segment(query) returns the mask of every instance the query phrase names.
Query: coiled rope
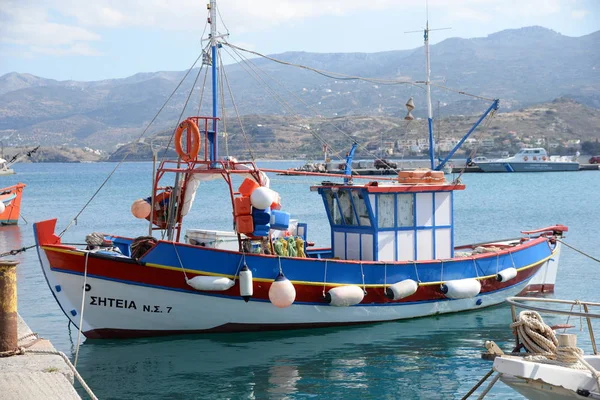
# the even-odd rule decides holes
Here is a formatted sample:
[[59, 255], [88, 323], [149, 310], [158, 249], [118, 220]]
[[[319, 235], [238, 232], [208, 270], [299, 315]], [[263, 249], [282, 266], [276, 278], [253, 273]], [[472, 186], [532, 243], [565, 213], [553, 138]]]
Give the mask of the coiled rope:
[[518, 320], [510, 325], [516, 332], [519, 340], [525, 347], [527, 351], [534, 354], [523, 359], [530, 361], [556, 365], [568, 368], [584, 370], [588, 369], [596, 380], [596, 385], [600, 391], [600, 372], [598, 371], [583, 358], [583, 350], [574, 346], [559, 346], [558, 341], [554, 332], [549, 326], [544, 323], [542, 317], [535, 311], [524, 310], [520, 312]]
[[518, 320], [509, 326], [518, 334], [519, 342], [523, 344], [526, 350], [530, 353], [535, 353], [545, 355], [550, 355], [555, 354], [558, 343], [555, 333], [549, 326], [544, 323], [542, 318], [538, 312], [534, 311], [525, 310], [520, 312]]

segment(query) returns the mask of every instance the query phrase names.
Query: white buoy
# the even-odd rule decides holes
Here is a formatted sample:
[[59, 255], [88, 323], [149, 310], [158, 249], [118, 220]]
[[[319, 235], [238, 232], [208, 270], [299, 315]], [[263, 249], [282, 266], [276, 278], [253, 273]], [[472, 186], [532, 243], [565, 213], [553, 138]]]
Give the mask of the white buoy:
[[441, 285], [441, 292], [444, 293], [447, 298], [456, 299], [460, 299], [473, 297], [479, 294], [481, 289], [481, 284], [479, 280], [471, 278], [466, 279], [454, 280], [448, 281]]
[[146, 200], [142, 199], [138, 199], [133, 202], [131, 208], [131, 213], [132, 213], [134, 217], [141, 219], [147, 218], [150, 215], [151, 211], [151, 206]]
[[402, 299], [409, 296], [413, 294], [417, 291], [418, 287], [418, 283], [411, 279], [406, 279], [389, 286], [385, 289], [385, 293], [386, 297], [393, 300], [397, 300]]
[[355, 305], [359, 303], [363, 300], [364, 296], [364, 292], [362, 288], [358, 286], [354, 285], [347, 285], [343, 286], [340, 286], [330, 289], [326, 295], [325, 299], [330, 305], [335, 306], [342, 307]]
[[272, 284], [269, 290], [269, 299], [273, 305], [279, 308], [285, 308], [290, 306], [294, 301], [296, 296], [296, 292], [294, 287], [292, 283], [280, 272]]
[[266, 187], [259, 187], [254, 190], [250, 196], [250, 200], [253, 207], [263, 210], [269, 208], [276, 200], [276, 192]]
[[1, 201], [0, 202], [0, 213], [3, 213], [4, 212], [6, 208], [5, 204]]
[[510, 267], [512, 268], [507, 268], [503, 270], [499, 271], [496, 277], [497, 281], [501, 282], [505, 282], [512, 279], [516, 277], [518, 272], [515, 267]]
[[230, 288], [234, 285], [234, 281], [226, 277], [210, 276], [197, 276], [193, 278], [186, 281], [188, 285], [197, 290], [210, 291], [224, 291]]
[[244, 301], [248, 302], [250, 298], [253, 294], [253, 288], [252, 273], [245, 263], [242, 269], [241, 269], [239, 274], [240, 290], [240, 294]]

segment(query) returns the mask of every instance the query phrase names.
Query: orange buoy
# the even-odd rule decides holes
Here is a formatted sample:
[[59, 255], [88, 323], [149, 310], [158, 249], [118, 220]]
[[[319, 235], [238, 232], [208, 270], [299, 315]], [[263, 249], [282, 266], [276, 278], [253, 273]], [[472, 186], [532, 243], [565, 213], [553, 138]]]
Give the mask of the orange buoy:
[[[156, 194], [154, 201], [154, 209], [150, 214], [144, 218], [150, 221], [155, 225], [163, 229], [167, 226], [167, 216], [170, 196], [172, 191], [168, 190], [163, 191], [163, 192]], [[151, 201], [151, 197], [147, 200]]]
[[[188, 162], [196, 159], [198, 155], [200, 147], [200, 135], [198, 126], [189, 118], [180, 123], [175, 133], [175, 149], [177, 153], [184, 162]], [[187, 148], [188, 152], [184, 151], [181, 141], [184, 131], [187, 131]]]

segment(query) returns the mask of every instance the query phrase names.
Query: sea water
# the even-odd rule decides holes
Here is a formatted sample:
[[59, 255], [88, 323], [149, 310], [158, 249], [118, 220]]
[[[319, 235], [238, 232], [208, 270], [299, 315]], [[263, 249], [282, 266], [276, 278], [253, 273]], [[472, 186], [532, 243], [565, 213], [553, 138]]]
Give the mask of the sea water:
[[[494, 340], [508, 351], [512, 346], [510, 307], [504, 305], [472, 312], [361, 326], [279, 332], [195, 335], [131, 340], [89, 340], [81, 343], [78, 370], [100, 399], [255, 399], [330, 398], [366, 399], [461, 398], [491, 367], [491, 363], [480, 359], [484, 340]], [[468, 189], [455, 192], [455, 241], [456, 245], [517, 237], [521, 231], [562, 223], [570, 227], [564, 241], [599, 258], [600, 200], [600, 171], [517, 174], [464, 174], [461, 179]], [[93, 231], [134, 237], [148, 234], [148, 224], [130, 215], [130, 206], [135, 199], [149, 196], [152, 183], [152, 163], [124, 163], [115, 171], [115, 163], [58, 164], [18, 164], [16, 175], [0, 178], [1, 188], [17, 182], [26, 182], [19, 226], [0, 227], [0, 252], [33, 245], [33, 222], [58, 217], [57, 231], [62, 231], [71, 223], [62, 242], [83, 243], [85, 236]], [[18, 255], [19, 311], [31, 328], [70, 356], [74, 356], [77, 334], [56, 303], [44, 279], [35, 248]], [[283, 209], [302, 222], [308, 223], [308, 238], [320, 245], [329, 245], [330, 235], [321, 198], [308, 187], [331, 177], [289, 177], [270, 174], [272, 188], [280, 193]], [[554, 297], [600, 301], [600, 264], [563, 246]], [[231, 230], [231, 207], [227, 189], [222, 181], [202, 183], [193, 209], [185, 221], [184, 228]], [[522, 398], [498, 382], [487, 397], [492, 398]], [[303, 162], [264, 162], [259, 165], [275, 168], [296, 167]], [[579, 344], [590, 352], [587, 333], [579, 334]], [[571, 319], [577, 327], [569, 332], [577, 334], [581, 321]], [[564, 317], [546, 319], [552, 323], [563, 323]], [[96, 196], [82, 213], [77, 215], [92, 196]], [[598, 336], [600, 325], [595, 323]]]

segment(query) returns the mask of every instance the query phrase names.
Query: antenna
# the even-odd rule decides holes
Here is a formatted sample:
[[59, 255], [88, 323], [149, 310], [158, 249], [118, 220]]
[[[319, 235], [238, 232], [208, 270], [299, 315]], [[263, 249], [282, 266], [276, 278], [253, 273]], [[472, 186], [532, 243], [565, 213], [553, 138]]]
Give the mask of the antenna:
[[[424, 44], [426, 59], [426, 80], [425, 80], [427, 100], [428, 118], [429, 144], [429, 149], [430, 167], [432, 170], [435, 168], [434, 151], [433, 122], [431, 98], [430, 73], [430, 64], [429, 41], [429, 32], [432, 31], [452, 29], [449, 27], [443, 28], [429, 29], [428, 14], [428, 1], [426, 1], [426, 25], [423, 30], [424, 38]], [[413, 33], [420, 32], [422, 31], [408, 31], [404, 33]]]

